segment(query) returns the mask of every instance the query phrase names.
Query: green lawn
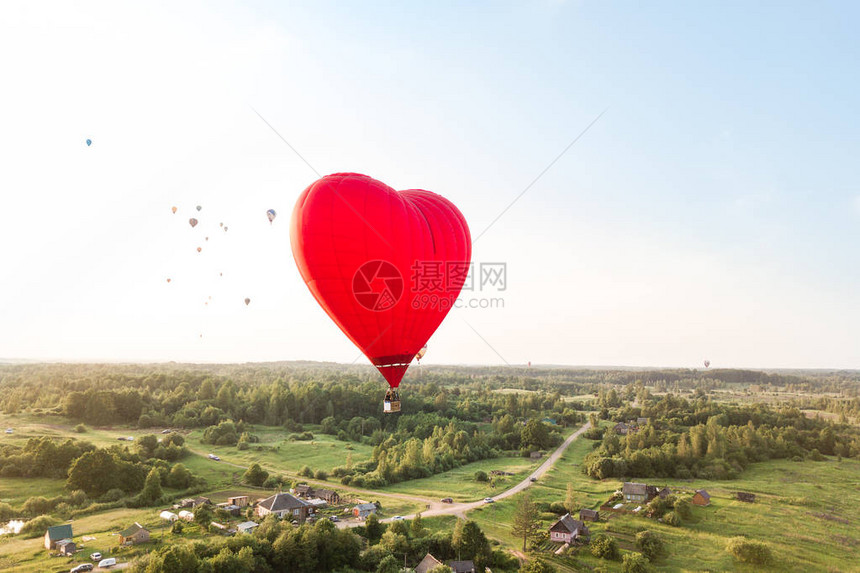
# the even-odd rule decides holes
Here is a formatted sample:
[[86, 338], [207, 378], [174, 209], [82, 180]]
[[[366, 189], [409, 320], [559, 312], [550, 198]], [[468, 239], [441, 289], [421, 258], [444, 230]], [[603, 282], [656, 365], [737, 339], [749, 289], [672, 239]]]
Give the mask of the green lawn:
[[8, 503], [14, 507], [18, 507], [29, 498], [35, 496], [39, 496], [50, 498], [66, 493], [64, 488], [66, 480], [45, 478], [12, 478], [4, 477], [0, 479], [0, 502], [4, 502]]
[[[520, 482], [543, 461], [536, 462], [520, 457], [502, 457], [475, 462], [440, 474], [426, 478], [397, 483], [379, 489], [388, 493], [400, 493], [438, 498], [451, 497], [457, 502], [473, 501], [496, 494]], [[493, 470], [501, 470], [516, 474], [512, 476], [495, 476], [495, 488], [486, 482], [476, 482], [474, 475], [479, 470], [488, 473]]]

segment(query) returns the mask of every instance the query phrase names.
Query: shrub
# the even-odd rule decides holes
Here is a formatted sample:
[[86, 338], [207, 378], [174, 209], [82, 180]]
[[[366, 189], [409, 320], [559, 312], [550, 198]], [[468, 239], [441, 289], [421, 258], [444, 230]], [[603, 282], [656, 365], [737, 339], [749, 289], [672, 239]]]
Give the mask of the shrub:
[[611, 560], [618, 560], [620, 557], [620, 552], [615, 538], [602, 533], [595, 536], [591, 543], [591, 553], [596, 557]]
[[23, 505], [23, 512], [29, 515], [36, 516], [46, 514], [53, 510], [56, 504], [49, 500], [40, 496], [35, 496], [27, 499]]
[[79, 424], [75, 426], [74, 431], [77, 433], [84, 433], [88, 430], [84, 424]]
[[47, 528], [56, 524], [57, 524], [57, 520], [48, 515], [41, 515], [25, 523], [20, 533], [26, 537], [30, 538], [44, 535]]
[[636, 538], [636, 546], [649, 561], [653, 561], [661, 556], [666, 555], [666, 550], [664, 540], [657, 534], [648, 530], [637, 533]]
[[304, 477], [313, 477], [313, 471], [309, 466], [305, 465], [299, 470], [298, 475]]
[[488, 480], [488, 476], [486, 472], [481, 470], [477, 470], [474, 475], [474, 479], [478, 482], [487, 482]]
[[327, 480], [328, 474], [327, 472], [321, 469], [320, 469], [315, 472], [314, 477], [319, 480], [323, 480], [323, 481]]
[[674, 512], [680, 517], [684, 520], [689, 520], [692, 516], [692, 507], [689, 501], [682, 499], [677, 499], [674, 504]]
[[669, 525], [674, 527], [678, 527], [682, 525], [682, 520], [678, 514], [673, 511], [665, 514], [663, 518], [663, 522]]
[[737, 559], [742, 562], [760, 565], [769, 564], [772, 560], [772, 555], [768, 546], [761, 542], [738, 536], [730, 539], [726, 547], [727, 552], [731, 554]]
[[638, 553], [628, 553], [623, 556], [622, 573], [647, 573], [648, 569], [648, 561], [644, 556]]

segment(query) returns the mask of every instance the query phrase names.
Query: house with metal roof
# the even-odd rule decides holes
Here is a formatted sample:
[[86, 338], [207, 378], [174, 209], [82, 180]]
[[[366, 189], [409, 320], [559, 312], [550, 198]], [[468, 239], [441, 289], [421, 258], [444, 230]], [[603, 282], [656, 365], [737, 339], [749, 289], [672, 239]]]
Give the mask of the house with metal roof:
[[566, 543], [570, 543], [582, 536], [586, 538], [589, 534], [588, 527], [581, 521], [574, 519], [568, 512], [558, 520], [550, 529], [550, 540], [554, 542]]
[[56, 548], [59, 541], [72, 539], [73, 537], [72, 524], [64, 524], [62, 525], [53, 526], [48, 528], [45, 534], [45, 548], [50, 550]]
[[300, 523], [304, 522], [307, 517], [312, 506], [306, 502], [293, 496], [288, 493], [280, 492], [259, 502], [255, 510], [257, 515], [262, 518], [271, 513], [276, 514], [280, 519], [287, 518], [297, 521]]

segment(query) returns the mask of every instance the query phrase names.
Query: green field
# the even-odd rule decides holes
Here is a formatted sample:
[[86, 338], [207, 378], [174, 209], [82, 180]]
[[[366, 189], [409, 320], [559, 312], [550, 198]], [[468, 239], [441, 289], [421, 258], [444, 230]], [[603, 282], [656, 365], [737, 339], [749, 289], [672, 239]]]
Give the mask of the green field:
[[[457, 502], [473, 501], [499, 493], [520, 482], [541, 463], [520, 457], [501, 457], [476, 462], [430, 477], [393, 484], [379, 489], [383, 492], [427, 496], [435, 499], [447, 497], [451, 497]], [[511, 476], [495, 476], [495, 488], [489, 482], [477, 482], [474, 475], [478, 471], [483, 471], [488, 474], [493, 470], [501, 470], [515, 474]]]
[[[695, 571], [860, 571], [860, 531], [856, 512], [860, 505], [860, 461], [830, 458], [822, 462], [795, 462], [783, 460], [755, 464], [736, 481], [712, 481], [636, 480], [669, 487], [686, 495], [702, 487], [712, 495], [711, 506], [694, 509], [694, 519], [677, 529], [643, 517], [629, 515], [615, 516], [591, 526], [592, 533], [609, 532], [618, 539], [622, 549], [631, 548], [635, 533], [644, 529], [658, 531], [667, 541], [669, 556], [653, 565], [656, 571], [678, 572]], [[622, 485], [618, 480], [595, 481], [581, 473], [579, 465], [593, 442], [579, 438], [568, 450], [555, 468], [529, 490], [534, 500], [547, 502], [563, 501], [568, 481], [573, 484], [581, 507], [596, 508]], [[522, 541], [512, 538], [510, 526], [518, 496], [470, 512], [469, 517], [476, 520], [487, 534], [512, 549], [521, 549]], [[738, 534], [768, 543], [774, 555], [776, 563], [766, 568], [738, 564], [725, 550], [727, 541]], [[600, 561], [585, 550], [575, 557], [580, 566], [592, 567], [602, 564], [610, 571], [621, 571], [621, 563]], [[734, 490], [755, 493], [758, 500], [752, 505], [733, 499]], [[549, 528], [553, 519], [545, 518], [544, 525]]]

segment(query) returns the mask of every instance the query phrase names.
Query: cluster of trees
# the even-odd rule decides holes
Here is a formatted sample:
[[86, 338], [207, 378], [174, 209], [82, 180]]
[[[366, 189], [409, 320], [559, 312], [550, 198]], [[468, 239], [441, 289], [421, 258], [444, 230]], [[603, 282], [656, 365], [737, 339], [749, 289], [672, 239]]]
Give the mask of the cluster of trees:
[[387, 526], [380, 523], [373, 514], [363, 527], [341, 530], [326, 519], [311, 525], [293, 526], [272, 516], [267, 516], [253, 534], [238, 536], [224, 540], [201, 541], [190, 544], [172, 544], [142, 557], [130, 569], [136, 573], [229, 573], [290, 571], [298, 573], [323, 573], [335, 571], [342, 573], [374, 572], [379, 573], [399, 573], [404, 562], [414, 565], [429, 552], [443, 561], [459, 558], [474, 560], [478, 567], [492, 566], [493, 571], [517, 571], [518, 562], [499, 551], [493, 552], [485, 535], [474, 522], [459, 521], [453, 532], [430, 533], [423, 527], [420, 516], [410, 522], [398, 521]]
[[651, 423], [624, 436], [618, 435], [611, 429], [605, 433], [599, 446], [586, 457], [582, 471], [597, 479], [628, 476], [721, 479], [735, 479], [750, 463], [772, 459], [810, 457], [815, 460], [823, 454], [847, 457], [860, 457], [860, 435], [855, 428], [806, 417], [796, 408], [784, 407], [775, 409], [763, 404], [744, 406], [721, 404], [702, 398], [693, 402], [667, 394], [659, 400], [653, 399], [642, 409], [622, 409], [615, 418], [626, 419], [640, 415], [650, 417]]

